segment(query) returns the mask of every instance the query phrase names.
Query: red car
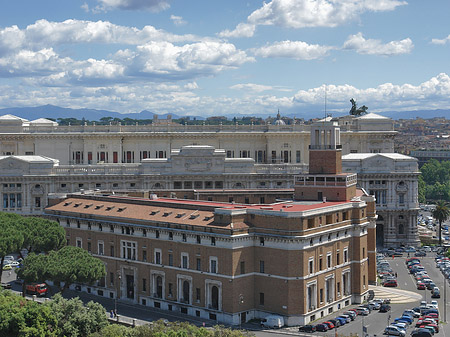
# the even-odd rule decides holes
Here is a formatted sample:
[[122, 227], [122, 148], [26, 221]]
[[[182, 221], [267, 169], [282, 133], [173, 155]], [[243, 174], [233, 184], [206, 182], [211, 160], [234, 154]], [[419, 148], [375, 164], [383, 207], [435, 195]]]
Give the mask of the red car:
[[329, 321], [326, 321], [322, 323], [327, 325], [329, 329], [334, 329], [335, 327], [333, 323]]
[[398, 285], [396, 280], [388, 280], [384, 282], [383, 285], [385, 287], [397, 287]]
[[425, 324], [427, 325], [423, 325], [419, 326], [419, 328], [423, 328], [427, 326], [429, 327], [433, 327], [436, 333], [439, 333], [439, 326], [436, 324]]
[[426, 289], [426, 285], [425, 284], [420, 282], [420, 283], [417, 284], [417, 289], [420, 290], [424, 290]]
[[428, 315], [423, 316], [424, 320], [426, 318], [431, 318], [437, 320], [439, 317], [437, 313], [435, 313], [431, 312], [431, 313], [426, 314]]

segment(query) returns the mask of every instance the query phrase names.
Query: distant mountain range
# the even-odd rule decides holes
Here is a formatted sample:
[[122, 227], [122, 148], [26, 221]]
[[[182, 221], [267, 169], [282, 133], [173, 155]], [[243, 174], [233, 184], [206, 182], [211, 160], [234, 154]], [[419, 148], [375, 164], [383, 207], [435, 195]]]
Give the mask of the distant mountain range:
[[[82, 108], [78, 109], [64, 108], [52, 105], [45, 105], [36, 107], [6, 108], [0, 109], [0, 115], [10, 114], [30, 120], [34, 120], [40, 118], [50, 118], [54, 119], [63, 118], [75, 118], [80, 120], [84, 118], [91, 121], [98, 121], [103, 117], [141, 119], [153, 119], [154, 113], [144, 110], [138, 113], [133, 113], [123, 114], [112, 111]], [[450, 109], [437, 109], [435, 110], [394, 111], [381, 112], [379, 114], [396, 120], [401, 119], [414, 119], [418, 117], [427, 119], [435, 117], [444, 117], [450, 120]], [[287, 117], [301, 117], [306, 119], [322, 117], [311, 113], [281, 114]], [[234, 117], [241, 117], [246, 115], [239, 114], [227, 116], [230, 120]], [[157, 114], [159, 119], [166, 119], [168, 114]], [[270, 115], [265, 114], [256, 114], [252, 116], [265, 118]], [[206, 117], [194, 116], [189, 116], [193, 119], [202, 120]], [[172, 113], [172, 118], [175, 119], [182, 117]], [[345, 114], [332, 114], [341, 116]]]

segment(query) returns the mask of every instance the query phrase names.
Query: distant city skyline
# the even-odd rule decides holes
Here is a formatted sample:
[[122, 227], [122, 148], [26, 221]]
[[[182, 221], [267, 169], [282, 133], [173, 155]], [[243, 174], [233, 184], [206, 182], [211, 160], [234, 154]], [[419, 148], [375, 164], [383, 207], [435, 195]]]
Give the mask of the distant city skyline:
[[217, 116], [276, 114], [279, 108], [282, 115], [295, 115], [300, 118], [305, 114], [341, 113], [350, 110], [350, 98], [369, 107], [369, 112], [439, 109], [447, 109], [450, 102], [450, 24], [447, 17], [450, 10], [450, 1], [352, 0], [316, 0], [228, 1], [132, 0], [44, 1], [19, 0], [2, 3], [0, 34], [0, 108], [37, 106], [49, 104], [70, 108], [102, 109], [124, 113], [132, 113], [147, 110], [159, 114]]

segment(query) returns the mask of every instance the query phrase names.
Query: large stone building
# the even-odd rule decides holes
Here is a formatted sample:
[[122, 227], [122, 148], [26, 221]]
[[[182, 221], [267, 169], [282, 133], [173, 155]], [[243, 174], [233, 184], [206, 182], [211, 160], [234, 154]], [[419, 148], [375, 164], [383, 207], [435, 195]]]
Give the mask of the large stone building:
[[[75, 132], [71, 135], [62, 135], [54, 121], [45, 128], [45, 120], [38, 125], [16, 118], [3, 116], [0, 120], [0, 130], [10, 130], [0, 134], [0, 146], [7, 146], [4, 137], [16, 140], [16, 152], [3, 152], [6, 156], [0, 156], [0, 191], [2, 195], [2, 211], [40, 215], [48, 204], [48, 198], [89, 190], [128, 191], [149, 191], [165, 197], [192, 198], [219, 201], [249, 203], [265, 203], [279, 199], [293, 198], [294, 176], [307, 171], [309, 159], [302, 155], [302, 163], [259, 163], [253, 158], [229, 158], [225, 149], [217, 149], [210, 145], [187, 145], [171, 149], [169, 158], [146, 158], [134, 163], [61, 164], [62, 157], [56, 159], [23, 151], [23, 141], [34, 136], [36, 143], [49, 137], [64, 144], [64, 137], [77, 137], [85, 141], [92, 141], [91, 136], [95, 135], [95, 141], [107, 140], [121, 134], [131, 136], [132, 132], [95, 131]], [[379, 245], [388, 246], [402, 244], [417, 245], [417, 168], [413, 159], [391, 153], [392, 138], [395, 132], [391, 130], [392, 120], [373, 114], [369, 114], [360, 117], [348, 116], [337, 119], [339, 142], [344, 158], [344, 172], [358, 173], [361, 184], [369, 193], [375, 193], [380, 211], [378, 237]], [[234, 126], [235, 130], [207, 132], [175, 132], [170, 135], [176, 138], [178, 134], [184, 140], [189, 133], [198, 138], [198, 143], [217, 143], [216, 139], [234, 135], [235, 146], [243, 146], [243, 137], [248, 137], [252, 143], [267, 134], [279, 134], [280, 138], [270, 136], [271, 148], [281, 139], [289, 136], [292, 141], [291, 147], [297, 146], [296, 142], [303, 142], [301, 146], [308, 154], [310, 142], [309, 138], [311, 125], [301, 125], [309, 131], [299, 132], [300, 125], [285, 126], [280, 124], [264, 126], [252, 131], [251, 126]], [[166, 138], [166, 133], [153, 131], [148, 130], [133, 137], [145, 143], [146, 139]], [[403, 182], [408, 187], [407, 193], [394, 192], [395, 186]], [[181, 128], [177, 125], [160, 123], [152, 128]], [[37, 152], [55, 155], [59, 152], [46, 151], [42, 143], [35, 148], [43, 148]], [[94, 152], [93, 158], [115, 156]], [[358, 152], [369, 149], [373, 152], [364, 154]], [[377, 159], [375, 163], [367, 164], [372, 157]], [[395, 201], [402, 195], [404, 203]], [[328, 123], [332, 119], [328, 118], [319, 123]], [[390, 196], [382, 193], [385, 188]], [[28, 155], [15, 155], [24, 152]], [[9, 120], [15, 122], [9, 126]], [[381, 151], [385, 155], [376, 155]], [[390, 187], [386, 188], [387, 180]]]
[[[176, 124], [171, 121], [158, 120], [151, 125], [101, 125], [61, 126], [50, 120], [41, 119], [30, 121], [11, 115], [0, 116], [0, 155], [39, 155], [57, 159], [61, 165], [84, 165], [104, 163], [114, 164], [125, 163], [138, 163], [147, 158], [170, 158], [173, 149], [179, 149], [186, 145], [208, 145], [218, 149], [223, 149], [227, 158], [253, 158], [256, 164], [265, 163], [307, 164], [310, 129], [310, 125], [299, 123], [284, 126], [282, 122], [272, 125], [184, 125]], [[349, 116], [339, 118], [343, 154], [352, 153], [393, 152], [395, 131], [391, 119], [375, 114], [368, 114], [359, 117]]]
[[[339, 129], [331, 122], [313, 126], [323, 137], [311, 146], [310, 159], [313, 170], [296, 178], [295, 194], [300, 200], [266, 204], [242, 204], [160, 198], [144, 199], [80, 194], [72, 195], [45, 210], [46, 215], [58, 221], [66, 230], [68, 244], [86, 249], [105, 263], [107, 275], [94, 286], [76, 285], [77, 289], [120, 300], [233, 324], [276, 314], [283, 316], [287, 325], [295, 325], [308, 323], [353, 303], [360, 303], [367, 298], [369, 282], [375, 282], [375, 199], [356, 187], [356, 173], [342, 173], [340, 166], [341, 149], [336, 137]], [[331, 159], [327, 162], [320, 159], [324, 157]]]
[[343, 172], [358, 173], [358, 185], [363, 188], [371, 195], [375, 195], [377, 208], [377, 245], [381, 247], [397, 247], [401, 245], [412, 246], [420, 245], [417, 226], [419, 209], [418, 196], [418, 182], [419, 172], [417, 159], [396, 153], [363, 153], [359, 154], [348, 154], [343, 157]]

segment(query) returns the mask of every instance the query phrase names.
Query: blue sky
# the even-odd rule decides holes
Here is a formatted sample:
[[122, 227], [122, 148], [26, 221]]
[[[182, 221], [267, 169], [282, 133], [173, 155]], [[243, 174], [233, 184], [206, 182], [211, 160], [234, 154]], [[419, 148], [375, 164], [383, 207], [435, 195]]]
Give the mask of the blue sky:
[[157, 113], [210, 116], [244, 114], [248, 115], [265, 114], [294, 114], [299, 118], [305, 113], [323, 115], [326, 91], [328, 112], [339, 114], [347, 113], [350, 108], [349, 98], [357, 99], [358, 105], [367, 105], [370, 112], [448, 108], [450, 99], [450, 0], [411, 1], [393, 0], [280, 0], [252, 1], [121, 0], [60, 1], [52, 0], [16, 0], [3, 2], [0, 16], [0, 107], [21, 107], [51, 104], [64, 107], [103, 109], [126, 113], [148, 110]]

